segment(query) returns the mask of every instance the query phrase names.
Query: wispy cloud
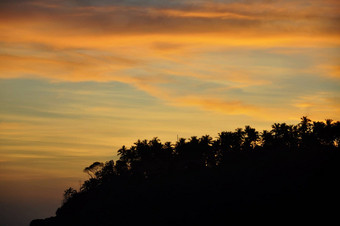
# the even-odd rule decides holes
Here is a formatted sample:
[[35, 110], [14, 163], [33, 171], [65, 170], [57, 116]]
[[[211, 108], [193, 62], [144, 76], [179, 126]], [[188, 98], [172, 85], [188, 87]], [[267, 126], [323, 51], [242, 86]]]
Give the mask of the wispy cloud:
[[220, 3], [204, 1], [194, 4], [184, 2], [178, 5], [163, 5], [123, 4], [117, 4], [93, 5], [83, 4], [79, 5], [66, 2], [28, 2], [19, 4], [8, 4], [3, 7], [1, 19], [11, 26], [16, 25], [24, 28], [29, 25], [30, 29], [42, 29], [50, 33], [60, 33], [88, 35], [93, 34], [100, 35], [117, 34], [159, 34], [163, 33], [178, 34], [205, 33], [221, 33], [230, 35], [231, 31], [247, 35], [291, 35], [298, 34], [303, 35], [307, 33], [317, 35], [339, 34], [338, 19], [339, 5], [333, 2], [326, 4], [322, 1], [308, 1], [308, 5], [301, 1], [266, 1], [242, 2]]
[[334, 119], [335, 117], [336, 119], [339, 114], [340, 116], [340, 107], [339, 109], [340, 100], [339, 96], [328, 92], [320, 92], [309, 95], [301, 96], [297, 98], [294, 102], [294, 106], [301, 110], [305, 115], [314, 116], [312, 117], [318, 120], [324, 120], [328, 118]]
[[322, 75], [326, 77], [328, 77], [339, 81], [340, 79], [340, 65], [338, 64], [320, 64], [322, 65], [318, 65], [315, 69]]
[[[113, 81], [127, 83], [143, 91], [168, 103], [182, 103], [220, 112], [238, 112], [233, 110], [225, 111], [220, 109], [239, 109], [240, 114], [255, 115], [252, 100], [245, 97], [245, 90], [253, 90], [271, 86], [279, 86], [278, 82], [282, 81], [285, 73], [296, 73], [293, 77], [302, 75], [305, 68], [290, 68], [283, 64], [298, 50], [303, 57], [310, 53], [308, 49], [337, 48], [340, 44], [338, 23], [340, 6], [337, 1], [297, 1], [171, 1], [122, 1], [114, 3], [106, 1], [91, 2], [87, 1], [22, 1], [18, 2], [6, 1], [2, 3], [0, 20], [1, 42], [4, 47], [0, 53], [0, 78], [41, 78], [53, 81], [80, 82], [84, 81], [107, 82]], [[328, 77], [337, 78], [337, 68], [335, 64], [320, 67]], [[259, 48], [264, 50], [252, 59], [248, 59], [246, 52], [256, 52]], [[267, 57], [274, 47], [281, 50], [275, 54], [276, 60]], [[210, 57], [216, 49], [221, 49], [214, 58]], [[244, 54], [233, 56], [238, 48]], [[244, 94], [238, 96], [233, 93], [236, 89]], [[17, 45], [25, 46], [25, 50], [18, 50]], [[190, 80], [191, 88], [186, 85]], [[194, 97], [189, 102], [187, 97]], [[263, 58], [263, 62], [256, 59]], [[244, 58], [249, 60], [243, 63]]]
[[259, 109], [257, 107], [250, 105], [245, 104], [239, 101], [232, 101], [226, 102], [228, 101], [221, 100], [214, 98], [196, 97], [192, 97], [188, 96], [190, 97], [185, 97], [174, 101], [180, 105], [187, 106], [195, 106], [205, 109], [203, 110], [216, 111], [226, 114], [234, 115], [235, 114], [254, 115], [258, 115], [258, 113]]

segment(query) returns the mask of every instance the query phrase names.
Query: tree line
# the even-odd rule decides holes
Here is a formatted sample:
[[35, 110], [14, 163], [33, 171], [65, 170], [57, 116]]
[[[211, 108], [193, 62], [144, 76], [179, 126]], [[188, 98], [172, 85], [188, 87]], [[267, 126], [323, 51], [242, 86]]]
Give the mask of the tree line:
[[[204, 222], [209, 223], [233, 219], [241, 213], [260, 216], [262, 209], [275, 216], [270, 207], [282, 209], [289, 206], [292, 216], [300, 211], [286, 201], [295, 202], [306, 210], [326, 204], [319, 194], [314, 196], [312, 204], [308, 196], [318, 191], [325, 193], [324, 186], [334, 186], [328, 189], [328, 195], [335, 194], [334, 177], [338, 176], [338, 165], [340, 146], [340, 122], [328, 119], [324, 121], [312, 121], [307, 117], [302, 117], [300, 123], [293, 125], [282, 123], [273, 124], [271, 130], [258, 131], [250, 126], [230, 131], [220, 132], [216, 138], [206, 135], [199, 137], [193, 136], [188, 139], [181, 138], [175, 143], [168, 142], [162, 143], [157, 137], [150, 140], [139, 140], [130, 147], [123, 146], [118, 152], [118, 161], [95, 162], [83, 170], [90, 178], [84, 182], [78, 191], [70, 187], [64, 191], [63, 206], [57, 210], [57, 217], [32, 221], [31, 225], [73, 225], [77, 220], [85, 225], [115, 225], [115, 222], [127, 225], [137, 223], [131, 216], [137, 217], [140, 222], [157, 225], [174, 225]], [[174, 216], [169, 213], [173, 205], [180, 211]], [[228, 219], [224, 215], [225, 210], [231, 214]], [[89, 212], [95, 216], [89, 218]], [[183, 202], [186, 207], [178, 205]], [[202, 196], [211, 196], [203, 199]]]

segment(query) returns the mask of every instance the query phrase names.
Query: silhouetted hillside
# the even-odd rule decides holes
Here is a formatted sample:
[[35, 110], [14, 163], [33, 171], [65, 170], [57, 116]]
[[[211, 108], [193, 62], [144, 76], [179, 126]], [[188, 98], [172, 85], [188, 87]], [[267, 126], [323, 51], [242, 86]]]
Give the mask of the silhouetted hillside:
[[78, 192], [72, 188], [65, 190], [64, 203], [56, 212], [56, 217], [40, 220], [33, 220], [30, 226], [89, 225], [208, 225], [239, 225], [247, 222], [276, 225], [281, 224], [300, 224], [315, 223], [324, 224], [337, 220], [339, 195], [339, 187], [340, 123], [329, 120], [325, 122], [312, 122], [306, 117], [297, 125], [288, 125], [284, 123], [275, 123], [270, 131], [259, 132], [249, 126], [244, 129], [237, 129], [233, 132], [221, 132], [216, 139], [206, 136], [178, 140], [177, 144], [163, 143], [158, 139], [138, 141], [129, 148], [123, 146], [118, 152], [119, 160], [115, 162], [111, 160], [105, 163], [95, 162], [83, 171], [90, 175]]

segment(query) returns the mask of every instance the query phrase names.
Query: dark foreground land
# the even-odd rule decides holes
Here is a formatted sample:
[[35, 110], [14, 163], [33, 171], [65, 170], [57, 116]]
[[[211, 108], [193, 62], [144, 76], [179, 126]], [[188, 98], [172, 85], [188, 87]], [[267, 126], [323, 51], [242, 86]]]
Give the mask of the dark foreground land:
[[116, 225], [237, 225], [252, 224], [281, 225], [285, 224], [304, 225], [310, 224], [335, 225], [339, 224], [339, 197], [340, 123], [329, 120], [322, 122], [312, 122], [304, 116], [298, 125], [274, 124], [271, 131], [264, 131], [260, 133], [248, 126], [243, 129], [238, 129], [233, 132], [221, 132], [215, 140], [208, 136], [190, 138], [188, 141], [181, 139], [175, 144], [161, 143], [158, 139], [139, 141], [129, 148], [122, 147], [118, 152], [120, 158], [117, 162], [110, 161], [103, 163], [96, 162], [83, 170], [91, 176], [82, 186], [79, 192], [69, 187], [64, 194], [64, 203], [57, 211], [55, 217], [33, 220], [30, 226], [93, 225], [103, 226]]

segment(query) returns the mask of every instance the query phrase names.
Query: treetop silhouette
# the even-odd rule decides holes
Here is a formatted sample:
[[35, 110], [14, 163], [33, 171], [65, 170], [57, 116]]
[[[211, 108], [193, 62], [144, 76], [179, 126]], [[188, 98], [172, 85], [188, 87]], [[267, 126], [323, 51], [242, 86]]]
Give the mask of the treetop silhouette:
[[265, 130], [260, 132], [248, 125], [244, 129], [239, 128], [234, 131], [221, 131], [215, 139], [207, 135], [201, 137], [193, 136], [188, 139], [181, 138], [175, 143], [167, 142], [163, 143], [156, 137], [150, 140], [139, 140], [130, 147], [123, 146], [118, 152], [119, 159], [115, 162], [111, 160], [104, 163], [95, 162], [83, 170], [90, 176], [77, 191], [72, 188], [65, 189], [63, 205], [57, 211], [57, 216], [43, 220], [34, 220], [30, 225], [72, 225], [76, 224], [87, 225], [132, 225], [144, 223], [150, 225], [169, 225], [206, 224], [231, 223], [245, 215], [251, 216], [255, 219], [268, 216], [280, 218], [285, 215], [289, 219], [304, 219], [311, 214], [321, 216], [332, 213], [333, 209], [329, 208], [328, 203], [338, 192], [339, 186], [335, 183], [339, 173], [340, 139], [340, 122], [336, 121], [314, 122], [304, 116], [297, 125], [289, 125], [285, 123], [273, 123], [271, 131]]

